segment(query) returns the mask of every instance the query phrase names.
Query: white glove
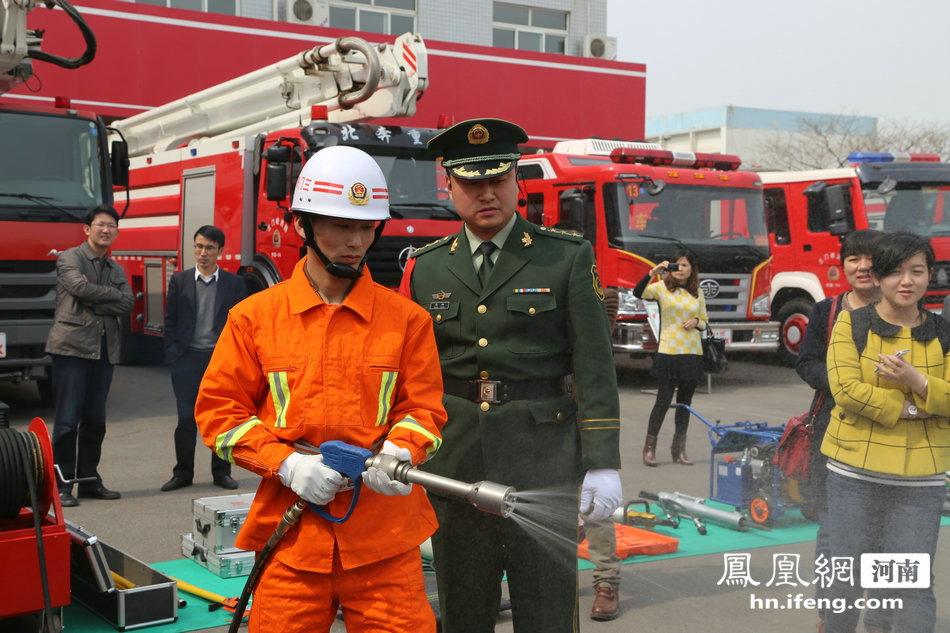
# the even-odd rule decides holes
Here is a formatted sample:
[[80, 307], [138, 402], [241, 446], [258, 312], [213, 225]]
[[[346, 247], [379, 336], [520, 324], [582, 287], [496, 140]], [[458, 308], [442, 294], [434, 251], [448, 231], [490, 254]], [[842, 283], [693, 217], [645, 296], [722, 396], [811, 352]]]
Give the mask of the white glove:
[[345, 486], [346, 478], [340, 473], [324, 465], [322, 455], [316, 455], [293, 453], [280, 464], [278, 474], [281, 482], [292, 489], [303, 500], [319, 505], [325, 505], [331, 501], [339, 490]]
[[607, 518], [620, 506], [622, 499], [622, 487], [618, 471], [614, 469], [592, 469], [587, 471], [582, 486], [580, 501], [580, 512], [585, 522], [596, 522]]
[[[399, 495], [408, 495], [412, 489], [412, 484], [407, 484], [391, 479], [382, 469], [371, 467], [362, 473], [362, 478], [365, 485], [375, 492], [388, 496]], [[390, 455], [402, 462], [411, 461], [411, 454], [408, 448], [401, 448], [386, 439], [380, 453]]]

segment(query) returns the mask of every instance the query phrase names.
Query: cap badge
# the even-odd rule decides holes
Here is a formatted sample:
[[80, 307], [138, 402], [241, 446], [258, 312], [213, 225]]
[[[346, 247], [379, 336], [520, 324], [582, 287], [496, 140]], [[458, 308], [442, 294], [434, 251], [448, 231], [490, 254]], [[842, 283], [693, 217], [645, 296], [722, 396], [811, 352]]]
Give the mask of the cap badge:
[[369, 195], [366, 186], [358, 182], [353, 184], [350, 188], [348, 196], [351, 204], [360, 206], [368, 204], [369, 200]]
[[467, 138], [469, 144], [476, 145], [484, 144], [488, 142], [490, 136], [488, 131], [482, 124], [476, 124], [468, 131]]

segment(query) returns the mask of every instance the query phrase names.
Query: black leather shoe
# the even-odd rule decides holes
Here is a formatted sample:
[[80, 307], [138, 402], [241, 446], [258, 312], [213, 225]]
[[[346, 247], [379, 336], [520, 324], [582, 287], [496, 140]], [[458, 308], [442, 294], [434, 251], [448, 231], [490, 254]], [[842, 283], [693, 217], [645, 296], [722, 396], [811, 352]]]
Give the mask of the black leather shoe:
[[222, 488], [232, 490], [239, 488], [238, 482], [229, 475], [225, 475], [214, 479], [214, 484]]
[[121, 496], [119, 492], [107, 489], [102, 485], [97, 486], [99, 487], [89, 490], [78, 489], [78, 498], [87, 498], [105, 500], [118, 500]]
[[79, 506], [79, 501], [69, 492], [60, 492], [59, 495], [62, 508], [63, 507], [74, 507]]
[[192, 480], [186, 480], [178, 476], [174, 476], [164, 484], [160, 489], [162, 492], [166, 492], [175, 490], [192, 485]]

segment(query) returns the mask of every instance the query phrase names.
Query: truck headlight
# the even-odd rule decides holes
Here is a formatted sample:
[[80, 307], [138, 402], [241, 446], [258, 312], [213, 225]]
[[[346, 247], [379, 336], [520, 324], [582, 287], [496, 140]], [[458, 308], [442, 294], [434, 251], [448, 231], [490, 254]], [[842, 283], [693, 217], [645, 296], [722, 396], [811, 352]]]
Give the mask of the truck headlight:
[[646, 309], [643, 301], [635, 296], [631, 288], [617, 288], [619, 299], [619, 307], [618, 316], [624, 316], [629, 317], [638, 314], [646, 314]]
[[770, 313], [769, 294], [764, 294], [755, 298], [752, 303], [752, 316], [768, 316]]

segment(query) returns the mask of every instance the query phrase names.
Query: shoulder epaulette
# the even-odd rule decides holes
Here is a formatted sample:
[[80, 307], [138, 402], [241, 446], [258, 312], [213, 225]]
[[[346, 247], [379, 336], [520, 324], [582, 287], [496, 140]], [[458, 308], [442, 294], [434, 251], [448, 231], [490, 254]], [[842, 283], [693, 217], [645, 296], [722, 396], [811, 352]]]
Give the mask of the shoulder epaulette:
[[539, 225], [535, 228], [539, 233], [574, 242], [583, 242], [584, 238], [583, 235], [577, 232], [564, 230]]
[[410, 254], [410, 257], [414, 258], [424, 253], [435, 249], [447, 243], [451, 240], [456, 238], [455, 234], [443, 237], [416, 249]]

